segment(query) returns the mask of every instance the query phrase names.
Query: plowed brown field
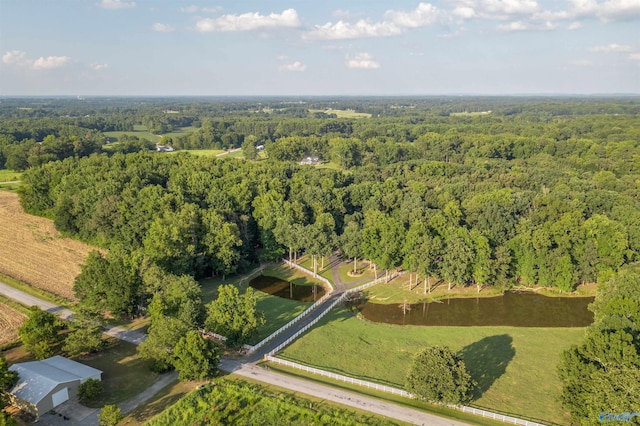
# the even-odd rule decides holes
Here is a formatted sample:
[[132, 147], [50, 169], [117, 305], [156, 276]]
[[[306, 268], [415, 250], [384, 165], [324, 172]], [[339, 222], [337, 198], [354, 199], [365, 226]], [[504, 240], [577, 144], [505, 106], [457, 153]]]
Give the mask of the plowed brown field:
[[25, 321], [27, 317], [22, 313], [11, 307], [0, 302], [0, 345], [7, 343], [12, 342], [18, 338], [17, 330]]
[[0, 273], [7, 275], [36, 287], [65, 298], [74, 300], [72, 288], [75, 277], [79, 274], [81, 265], [87, 255], [94, 247], [62, 236], [55, 228], [52, 220], [26, 214], [19, 203], [19, 198], [17, 194], [0, 191]]

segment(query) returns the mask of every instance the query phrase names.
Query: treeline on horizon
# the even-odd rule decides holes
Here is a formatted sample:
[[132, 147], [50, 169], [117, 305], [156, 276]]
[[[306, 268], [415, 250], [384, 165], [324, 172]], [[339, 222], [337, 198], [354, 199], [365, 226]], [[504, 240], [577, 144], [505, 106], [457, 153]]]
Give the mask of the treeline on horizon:
[[[422, 118], [415, 117], [415, 107], [406, 116], [356, 119], [272, 117], [265, 113], [255, 117], [217, 118], [247, 124], [276, 123], [282, 129], [274, 141], [253, 133], [241, 135], [257, 143], [265, 139], [268, 158], [260, 161], [198, 157], [184, 152], [173, 155], [152, 152], [76, 155], [30, 167], [23, 176], [20, 194], [25, 211], [52, 218], [61, 232], [109, 249], [134, 270], [152, 262], [172, 274], [196, 276], [225, 275], [248, 269], [259, 260], [275, 260], [292, 252], [305, 252], [313, 256], [325, 256], [340, 248], [346, 257], [371, 259], [381, 271], [400, 268], [417, 273], [419, 278], [436, 277], [456, 285], [543, 285], [569, 291], [582, 282], [604, 281], [626, 264], [637, 262], [640, 251], [640, 121], [637, 114], [610, 114], [547, 116], [546, 104], [522, 102], [526, 113], [512, 115], [442, 116], [422, 113]], [[312, 154], [333, 162], [335, 169], [298, 165], [300, 158]], [[612, 110], [638, 107], [623, 102]], [[561, 102], [570, 111], [574, 104]], [[205, 123], [196, 134], [209, 126]]]

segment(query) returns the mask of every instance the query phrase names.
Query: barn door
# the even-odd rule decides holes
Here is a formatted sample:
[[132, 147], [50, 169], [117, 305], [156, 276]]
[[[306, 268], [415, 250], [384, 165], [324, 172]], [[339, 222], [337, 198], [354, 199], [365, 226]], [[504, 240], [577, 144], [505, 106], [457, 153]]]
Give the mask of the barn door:
[[53, 406], [54, 408], [61, 404], [69, 399], [68, 392], [68, 388], [65, 387], [52, 395]]

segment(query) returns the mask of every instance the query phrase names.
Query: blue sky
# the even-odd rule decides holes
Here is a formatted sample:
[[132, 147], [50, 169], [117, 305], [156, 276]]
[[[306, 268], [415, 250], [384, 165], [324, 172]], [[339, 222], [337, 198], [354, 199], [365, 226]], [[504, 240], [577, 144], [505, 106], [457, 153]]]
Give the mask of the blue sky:
[[0, 95], [417, 95], [462, 94], [567, 94], [640, 93], [640, 0], [434, 0], [430, 2], [361, 0], [339, 1], [265, 0], [251, 1], [139, 0], [0, 0]]

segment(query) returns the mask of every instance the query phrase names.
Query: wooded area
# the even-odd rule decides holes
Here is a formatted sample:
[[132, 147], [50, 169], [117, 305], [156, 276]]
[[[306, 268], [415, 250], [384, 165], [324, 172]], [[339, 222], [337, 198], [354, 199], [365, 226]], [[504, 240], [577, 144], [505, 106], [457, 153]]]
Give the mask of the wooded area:
[[[246, 272], [260, 262], [305, 253], [315, 260], [340, 250], [345, 258], [370, 260], [378, 273], [400, 268], [409, 271], [413, 283], [430, 293], [435, 278], [451, 286], [499, 287], [542, 286], [569, 292], [581, 283], [600, 282], [604, 288], [623, 288], [628, 300], [638, 300], [637, 291], [617, 284], [640, 258], [640, 99], [636, 98], [460, 98], [282, 99], [94, 99], [84, 100], [10, 99], [0, 103], [0, 167], [24, 171], [19, 193], [26, 212], [51, 218], [62, 233], [109, 250], [107, 254], [91, 253], [73, 287], [83, 315], [127, 317], [143, 313], [152, 318], [148, 338], [139, 351], [159, 371], [178, 367], [185, 378], [211, 376], [219, 353], [193, 331], [203, 328], [228, 334], [230, 345], [241, 345], [262, 321], [251, 292], [241, 296], [229, 288], [205, 309], [197, 278]], [[572, 381], [583, 374], [592, 354], [586, 346], [568, 352], [564, 367], [568, 406], [583, 404], [570, 399], [590, 392]], [[595, 330], [588, 339], [618, 338], [637, 349], [637, 326], [604, 327], [605, 303], [597, 300]], [[244, 159], [155, 152], [156, 142], [177, 149], [242, 149]], [[235, 306], [245, 314], [227, 318], [228, 306]], [[299, 164], [306, 157], [318, 157], [319, 166]], [[199, 369], [204, 351], [213, 363]], [[135, 135], [143, 127], [156, 141]], [[330, 111], [361, 112], [341, 117]], [[593, 414], [573, 412], [576, 419]], [[180, 353], [169, 354], [176, 344]], [[615, 389], [605, 395], [621, 395]]]

